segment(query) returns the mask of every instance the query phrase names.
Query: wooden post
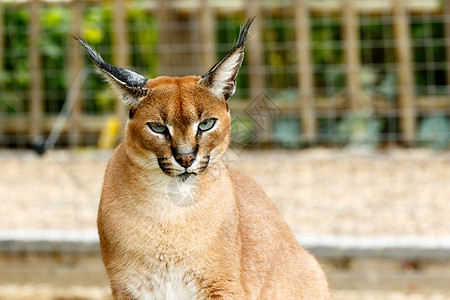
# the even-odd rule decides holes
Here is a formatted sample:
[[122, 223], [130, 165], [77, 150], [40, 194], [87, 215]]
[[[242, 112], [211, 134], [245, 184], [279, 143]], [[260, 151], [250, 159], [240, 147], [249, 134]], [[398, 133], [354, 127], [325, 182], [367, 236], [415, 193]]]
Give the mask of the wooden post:
[[[69, 144], [70, 148], [77, 148], [80, 142], [81, 128], [82, 100], [81, 93], [82, 87], [80, 72], [82, 72], [83, 66], [83, 58], [81, 48], [70, 39], [69, 44], [70, 54], [69, 61], [70, 67], [69, 82], [68, 87], [74, 86], [79, 87], [75, 98], [73, 107], [70, 113], [68, 132], [69, 132]], [[73, 36], [79, 36], [81, 33], [83, 6], [83, 0], [71, 2], [73, 18], [71, 32]]]
[[360, 50], [358, 18], [358, 13], [355, 1], [353, 0], [344, 0], [342, 7], [343, 35], [344, 42], [345, 62], [347, 97], [349, 101], [352, 112], [356, 112], [358, 109], [358, 98], [360, 90], [360, 80], [359, 76], [360, 70]]
[[4, 26], [3, 7], [3, 1], [0, 1], [0, 72], [2, 72], [4, 67]]
[[250, 99], [253, 99], [259, 95], [263, 92], [264, 86], [264, 69], [262, 51], [262, 37], [263, 33], [261, 24], [262, 22], [262, 17], [259, 11], [259, 1], [255, 0], [247, 0], [246, 15], [247, 18], [256, 17], [252, 24], [252, 31], [256, 33], [255, 35], [251, 35], [248, 37], [252, 40], [246, 46], [246, 53], [247, 51], [246, 59], [248, 63], [250, 89], [249, 93]]
[[447, 84], [447, 88], [449, 95], [450, 93], [450, 0], [444, 0], [444, 5], [443, 9], [444, 17], [445, 34], [446, 54], [446, 63], [447, 69], [446, 67]]
[[158, 0], [157, 2], [158, 6], [156, 12], [158, 20], [159, 32], [158, 43], [159, 65], [160, 67], [159, 74], [169, 76], [179, 76], [195, 74], [199, 72], [201, 61], [199, 56], [192, 53], [196, 43], [194, 41], [200, 39], [190, 29], [193, 23], [193, 14], [192, 10], [188, 10], [184, 11], [178, 8], [174, 5], [174, 1]]
[[[129, 38], [127, 28], [127, 17], [126, 6], [123, 0], [114, 0], [113, 15], [113, 60], [114, 64], [124, 68], [129, 67], [130, 62], [129, 58], [130, 52]], [[126, 106], [121, 99], [116, 99], [116, 113], [121, 122], [123, 128], [127, 119], [128, 111]]]
[[209, 0], [198, 0], [199, 8], [199, 24], [200, 44], [202, 48], [200, 52], [201, 58], [201, 66], [203, 74], [207, 72], [216, 62], [215, 49], [215, 28], [214, 23], [213, 12], [209, 4]]
[[173, 54], [170, 45], [172, 40], [172, 36], [171, 23], [171, 2], [164, 0], [158, 0], [157, 3], [156, 15], [158, 22], [158, 55], [159, 59], [158, 70], [159, 74], [169, 76], [175, 75], [173, 71]]
[[299, 99], [299, 103], [301, 119], [301, 126], [305, 142], [311, 143], [317, 140], [317, 126], [314, 96], [314, 87], [313, 64], [311, 55], [310, 34], [310, 16], [306, 0], [294, 0], [294, 14], [295, 24], [296, 42], [298, 82], [297, 85], [300, 91]]
[[40, 0], [31, 0], [30, 5], [29, 46], [29, 53], [30, 75], [31, 79], [30, 86], [30, 104], [31, 120], [29, 132], [31, 140], [34, 142], [42, 135], [43, 123], [43, 106], [42, 87], [41, 64], [41, 58], [39, 48], [39, 44], [41, 33], [41, 28], [39, 20], [40, 12]]
[[404, 0], [395, 0], [393, 8], [393, 12], [394, 20], [393, 24], [395, 48], [397, 59], [398, 93], [399, 92], [398, 98], [400, 121], [400, 126], [403, 136], [403, 140], [407, 145], [412, 145], [415, 140], [416, 124], [416, 111], [414, 97], [414, 81], [412, 63], [412, 50], [410, 42], [410, 32], [408, 18]]
[[260, 144], [264, 145], [270, 142], [270, 135], [272, 124], [271, 116], [271, 111], [262, 111], [269, 109], [269, 103], [265, 103], [267, 100], [263, 94], [265, 85], [264, 83], [265, 79], [263, 57], [262, 37], [263, 33], [262, 26], [262, 16], [260, 13], [260, 2], [257, 0], [249, 0], [246, 2], [246, 17], [249, 18], [255, 17], [251, 28], [251, 32], [257, 33], [253, 35], [250, 33], [249, 38], [250, 42], [246, 45], [246, 53], [247, 67], [249, 79], [249, 95], [250, 101], [257, 101], [252, 104], [256, 109], [257, 119], [254, 119], [255, 123], [255, 127]]
[[[3, 8], [3, 1], [0, 1], [0, 73], [3, 73], [4, 65], [4, 29]], [[4, 126], [5, 128], [6, 122], [5, 118], [3, 115], [3, 111], [1, 106], [0, 109], [0, 140], [3, 135], [4, 131]], [[3, 88], [3, 85], [0, 81], [0, 90], [4, 89]]]

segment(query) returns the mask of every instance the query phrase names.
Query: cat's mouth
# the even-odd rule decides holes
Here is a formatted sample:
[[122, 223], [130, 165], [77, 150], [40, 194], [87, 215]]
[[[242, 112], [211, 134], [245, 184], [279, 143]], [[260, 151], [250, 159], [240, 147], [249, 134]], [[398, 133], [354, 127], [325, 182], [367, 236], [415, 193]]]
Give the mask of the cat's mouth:
[[182, 182], [186, 182], [188, 178], [194, 175], [198, 175], [196, 173], [190, 172], [185, 171], [181, 174], [176, 176], [181, 179]]
[[169, 158], [158, 158], [158, 163], [161, 170], [167, 175], [172, 177], [176, 177], [180, 179], [184, 182], [189, 178], [195, 175], [195, 177], [199, 173], [204, 171], [208, 167], [210, 156], [208, 155], [203, 158], [198, 164], [197, 166], [193, 166], [195, 169], [189, 168], [184, 168], [184, 170], [180, 170], [180, 168], [173, 165]]

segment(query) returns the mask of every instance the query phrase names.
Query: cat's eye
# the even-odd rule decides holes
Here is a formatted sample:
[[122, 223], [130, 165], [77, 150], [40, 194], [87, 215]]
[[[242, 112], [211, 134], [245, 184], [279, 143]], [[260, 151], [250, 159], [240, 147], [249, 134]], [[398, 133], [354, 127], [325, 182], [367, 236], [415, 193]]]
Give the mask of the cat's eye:
[[211, 129], [215, 125], [216, 121], [216, 119], [206, 119], [199, 124], [198, 128], [202, 131], [207, 131]]
[[156, 123], [150, 122], [147, 124], [152, 131], [156, 133], [162, 134], [167, 132], [168, 128], [164, 125], [160, 123]]

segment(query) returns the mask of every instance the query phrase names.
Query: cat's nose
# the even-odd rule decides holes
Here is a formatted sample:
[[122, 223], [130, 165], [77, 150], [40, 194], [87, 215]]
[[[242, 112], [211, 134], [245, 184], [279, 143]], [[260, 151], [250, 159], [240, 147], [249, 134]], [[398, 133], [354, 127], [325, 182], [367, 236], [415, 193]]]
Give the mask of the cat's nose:
[[176, 161], [183, 167], [186, 168], [190, 167], [192, 165], [196, 158], [196, 154], [192, 152], [188, 153], [180, 154], [177, 154], [174, 156]]

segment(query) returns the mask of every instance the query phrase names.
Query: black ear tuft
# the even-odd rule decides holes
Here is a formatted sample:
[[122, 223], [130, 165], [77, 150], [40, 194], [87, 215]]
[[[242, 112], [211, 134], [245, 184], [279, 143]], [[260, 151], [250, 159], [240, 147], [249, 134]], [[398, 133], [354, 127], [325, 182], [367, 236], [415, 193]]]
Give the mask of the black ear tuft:
[[245, 45], [250, 27], [253, 22], [255, 18], [255, 15], [254, 17], [247, 19], [247, 21], [242, 25], [241, 25], [239, 34], [238, 39], [235, 45], [235, 47], [240, 47]]
[[113, 87], [125, 103], [131, 107], [136, 107], [144, 97], [148, 94], [149, 90], [145, 85], [148, 79], [141, 75], [130, 70], [125, 69], [106, 63], [97, 51], [96, 51], [80, 37], [73, 37], [82, 48], [84, 48], [92, 62], [102, 71], [102, 73], [107, 80]]
[[197, 84], [200, 84], [209, 87], [214, 94], [218, 97], [227, 100], [234, 94], [236, 87], [236, 78], [244, 57], [244, 47], [247, 40], [249, 29], [255, 17], [254, 17], [247, 20], [241, 27], [237, 41], [231, 51], [221, 60], [217, 63], [207, 72], [202, 77]]

